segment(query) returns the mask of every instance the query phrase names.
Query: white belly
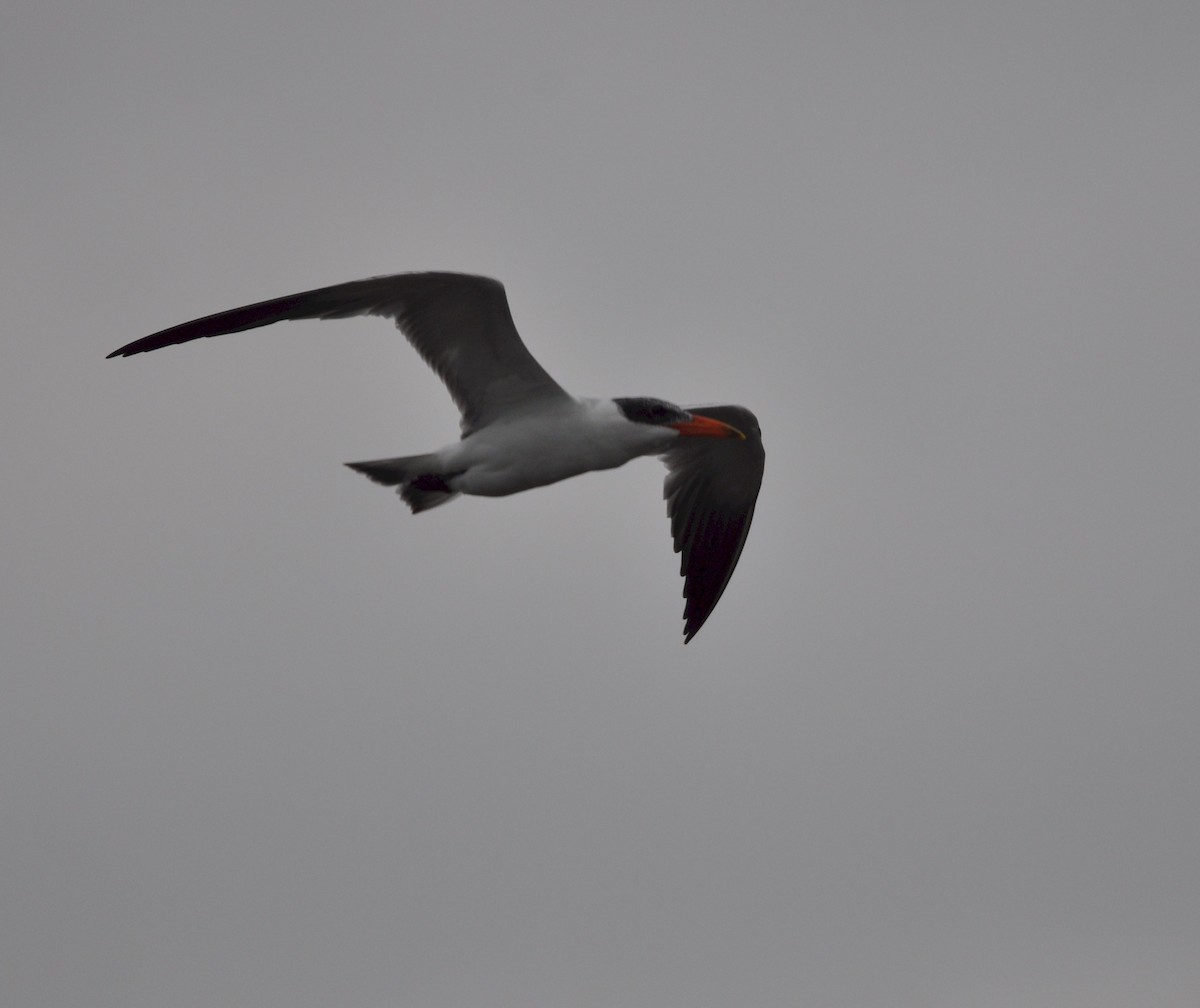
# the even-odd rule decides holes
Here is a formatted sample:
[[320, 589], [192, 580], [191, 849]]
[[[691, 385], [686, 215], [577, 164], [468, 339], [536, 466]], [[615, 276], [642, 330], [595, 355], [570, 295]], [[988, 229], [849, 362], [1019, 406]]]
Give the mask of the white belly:
[[585, 400], [567, 410], [490, 425], [438, 453], [446, 474], [461, 473], [447, 480], [454, 491], [481, 496], [501, 496], [548, 484], [590, 471], [619, 467], [637, 456], [661, 453], [678, 435], [671, 429], [631, 423], [611, 409], [605, 409], [605, 403]]

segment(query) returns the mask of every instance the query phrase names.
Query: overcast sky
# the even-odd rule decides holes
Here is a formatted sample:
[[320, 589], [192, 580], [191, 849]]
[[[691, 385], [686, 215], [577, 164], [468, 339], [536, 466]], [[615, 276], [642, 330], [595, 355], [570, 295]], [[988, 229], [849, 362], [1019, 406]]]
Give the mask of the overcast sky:
[[[324, 1008], [328, 1005], [519, 1008], [1026, 1008], [1195, 1005], [1200, 982], [1200, 183], [1200, 8], [1187, 2], [367, 3], [16, 0], [0, 16], [3, 547], [0, 618], [0, 1003], [18, 1008]], [[292, 324], [107, 362], [104, 354], [149, 332], [227, 307], [362, 276], [432, 268], [498, 276], [529, 348], [574, 393], [743, 403], [761, 418], [768, 465], [753, 532], [728, 593], [696, 640], [682, 647], [681, 590], [654, 459], [501, 500], [465, 498], [419, 517], [340, 462], [432, 450], [458, 434], [450, 397], [397, 333], [380, 320]]]

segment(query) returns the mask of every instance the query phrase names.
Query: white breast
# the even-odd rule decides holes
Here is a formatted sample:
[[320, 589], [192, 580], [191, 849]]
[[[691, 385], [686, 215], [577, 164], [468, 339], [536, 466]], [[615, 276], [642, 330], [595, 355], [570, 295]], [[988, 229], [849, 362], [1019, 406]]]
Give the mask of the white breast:
[[519, 416], [487, 426], [438, 453], [447, 472], [462, 471], [449, 482], [459, 492], [487, 496], [501, 496], [558, 481], [581, 473], [620, 466], [638, 456], [662, 453], [678, 436], [673, 429], [629, 422], [610, 400], [581, 399], [552, 410]]

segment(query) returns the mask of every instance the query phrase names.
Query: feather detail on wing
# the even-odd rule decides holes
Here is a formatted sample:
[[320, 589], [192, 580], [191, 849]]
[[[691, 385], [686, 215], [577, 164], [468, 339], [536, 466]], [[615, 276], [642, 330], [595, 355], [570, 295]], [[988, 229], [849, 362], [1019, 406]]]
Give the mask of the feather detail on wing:
[[528, 351], [514, 326], [503, 285], [491, 278], [453, 273], [411, 273], [358, 280], [243, 306], [172, 327], [128, 344], [108, 356], [127, 356], [201, 338], [247, 330], [285, 320], [335, 319], [366, 315], [390, 318], [445, 383], [461, 412], [463, 435], [515, 410], [569, 397]]
[[749, 531], [763, 475], [765, 455], [757, 419], [748, 409], [733, 405], [687, 407], [691, 412], [727, 423], [745, 434], [745, 440], [709, 438], [682, 438], [661, 457], [668, 469], [664, 490], [675, 550], [681, 554], [681, 573], [684, 578], [685, 644], [697, 633], [716, 606], [738, 562]]

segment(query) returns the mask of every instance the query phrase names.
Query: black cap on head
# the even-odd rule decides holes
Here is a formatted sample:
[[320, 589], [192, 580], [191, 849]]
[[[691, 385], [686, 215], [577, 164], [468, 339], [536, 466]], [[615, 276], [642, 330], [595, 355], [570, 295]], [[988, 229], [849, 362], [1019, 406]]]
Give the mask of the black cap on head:
[[654, 425], [662, 425], [685, 422], [691, 419], [691, 414], [674, 404], [653, 397], [623, 397], [614, 400], [622, 414], [630, 421]]

